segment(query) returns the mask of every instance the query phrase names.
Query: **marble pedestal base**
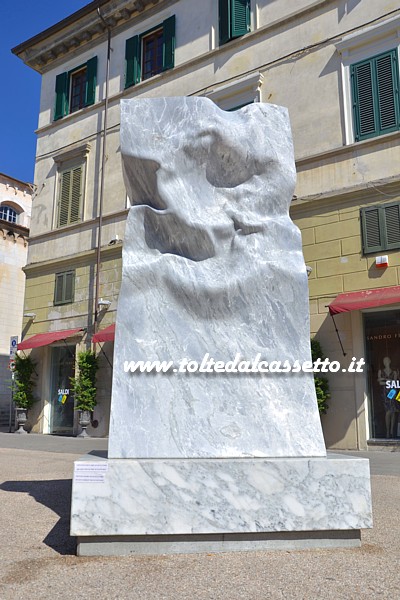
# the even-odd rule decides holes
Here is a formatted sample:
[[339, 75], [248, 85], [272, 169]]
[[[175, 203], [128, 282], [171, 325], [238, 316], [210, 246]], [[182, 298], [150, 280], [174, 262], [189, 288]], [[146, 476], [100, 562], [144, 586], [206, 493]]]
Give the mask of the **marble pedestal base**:
[[328, 458], [162, 459], [145, 460], [123, 459], [98, 459], [87, 456], [75, 463], [72, 497], [71, 534], [78, 537], [78, 555], [150, 554], [188, 552], [302, 548], [360, 545], [360, 529], [372, 527], [372, 517], [369, 464], [367, 459], [329, 455]]

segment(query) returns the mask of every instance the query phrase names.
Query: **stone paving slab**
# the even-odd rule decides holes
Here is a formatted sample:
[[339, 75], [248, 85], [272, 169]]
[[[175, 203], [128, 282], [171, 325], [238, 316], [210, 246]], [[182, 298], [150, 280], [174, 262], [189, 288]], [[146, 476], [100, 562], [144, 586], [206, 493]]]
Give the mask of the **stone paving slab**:
[[[79, 440], [64, 438], [57, 443], [57, 450], [51, 451], [51, 436], [26, 436], [18, 442], [0, 435], [0, 600], [16, 600], [24, 598], [52, 599], [125, 600], [265, 600], [273, 599], [308, 600], [347, 600], [400, 599], [400, 453], [368, 453], [373, 470], [395, 471], [391, 474], [372, 475], [374, 529], [362, 532], [362, 548], [333, 550], [246, 552], [215, 554], [134, 557], [82, 558], [75, 556], [75, 540], [69, 536], [71, 482], [73, 463], [82, 453], [82, 442], [86, 451], [105, 451], [96, 445], [107, 444], [107, 440]], [[47, 445], [46, 449], [31, 450], [30, 444]], [[386, 462], [382, 463], [377, 454], [385, 454]]]

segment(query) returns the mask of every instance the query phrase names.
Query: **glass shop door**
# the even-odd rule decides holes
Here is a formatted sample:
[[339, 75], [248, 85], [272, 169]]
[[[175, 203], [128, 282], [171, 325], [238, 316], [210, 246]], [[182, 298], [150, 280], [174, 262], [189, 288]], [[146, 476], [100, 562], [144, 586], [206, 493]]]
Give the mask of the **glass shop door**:
[[70, 385], [70, 377], [73, 377], [75, 372], [75, 346], [51, 347], [51, 403], [50, 426], [50, 434], [73, 435], [74, 417], [74, 397]]
[[400, 310], [395, 311], [386, 311], [364, 314], [364, 322], [366, 357], [368, 372], [368, 387], [370, 402], [369, 408], [371, 429], [370, 434], [373, 439], [397, 439], [400, 434], [400, 320]]

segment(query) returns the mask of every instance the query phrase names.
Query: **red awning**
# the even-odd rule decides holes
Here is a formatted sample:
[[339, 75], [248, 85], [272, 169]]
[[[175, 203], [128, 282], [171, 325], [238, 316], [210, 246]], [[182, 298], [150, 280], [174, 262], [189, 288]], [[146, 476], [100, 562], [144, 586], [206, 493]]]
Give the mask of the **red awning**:
[[106, 342], [110, 341], [114, 341], [115, 335], [115, 324], [113, 324], [100, 331], [93, 336], [92, 341], [94, 343]]
[[34, 335], [18, 344], [18, 350], [22, 350], [35, 348], [48, 345], [56, 341], [64, 340], [82, 331], [82, 328], [77, 328], [75, 329], [58, 331], [54, 332], [43, 333]]
[[378, 307], [391, 304], [400, 303], [400, 286], [392, 286], [394, 287], [382, 288], [339, 294], [333, 302], [329, 306], [329, 311], [331, 315], [340, 313], [369, 308]]

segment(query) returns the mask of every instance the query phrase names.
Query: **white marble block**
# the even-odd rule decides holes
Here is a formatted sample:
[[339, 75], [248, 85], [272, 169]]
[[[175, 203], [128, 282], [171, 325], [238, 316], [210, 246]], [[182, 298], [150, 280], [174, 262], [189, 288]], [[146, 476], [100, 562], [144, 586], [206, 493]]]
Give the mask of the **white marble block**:
[[76, 462], [72, 498], [71, 534], [77, 536], [79, 555], [147, 554], [272, 549], [285, 549], [360, 546], [360, 529], [372, 526], [369, 460], [335, 455], [319, 458], [155, 459], [151, 460], [115, 459], [103, 460], [88, 456]]
[[127, 192], [131, 202], [124, 240], [122, 284], [118, 304], [109, 446], [110, 458], [156, 458], [325, 456], [325, 452], [312, 373], [191, 373], [144, 374], [124, 372], [124, 361], [173, 361], [177, 367], [184, 356], [200, 364], [205, 355], [226, 363], [238, 356], [251, 362], [259, 355], [263, 361], [310, 361], [307, 275], [303, 257], [300, 232], [288, 215], [295, 182], [295, 169], [291, 134], [287, 110], [270, 104], [252, 104], [232, 113], [220, 110], [209, 98], [187, 98], [157, 98], [121, 101], [121, 151]]
[[[233, 533], [357, 529], [372, 526], [369, 480], [369, 460], [334, 455], [327, 458], [301, 459], [195, 459], [121, 460], [95, 461], [89, 457], [77, 462], [74, 501], [72, 511], [74, 525], [72, 535], [80, 536], [103, 535], [139, 535]], [[82, 466], [87, 468], [79, 478]]]

